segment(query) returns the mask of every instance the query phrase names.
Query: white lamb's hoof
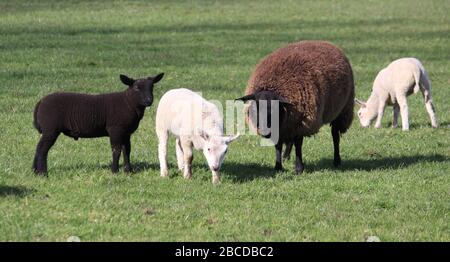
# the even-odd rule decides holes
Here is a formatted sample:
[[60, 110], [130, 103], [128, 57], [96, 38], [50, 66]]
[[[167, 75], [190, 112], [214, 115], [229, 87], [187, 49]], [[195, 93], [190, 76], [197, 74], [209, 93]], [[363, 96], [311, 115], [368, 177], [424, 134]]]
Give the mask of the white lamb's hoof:
[[160, 176], [164, 178], [167, 178], [168, 176], [168, 170], [163, 170], [165, 171], [161, 171]]
[[392, 125], [391, 127], [395, 129], [396, 128], [398, 128], [398, 125]]
[[377, 129], [381, 128], [381, 125], [375, 125], [374, 127]]
[[192, 178], [192, 174], [190, 173], [187, 173], [183, 174], [183, 177], [188, 180], [190, 180]]
[[220, 177], [218, 176], [213, 176], [212, 181], [213, 184], [216, 185], [220, 184]]

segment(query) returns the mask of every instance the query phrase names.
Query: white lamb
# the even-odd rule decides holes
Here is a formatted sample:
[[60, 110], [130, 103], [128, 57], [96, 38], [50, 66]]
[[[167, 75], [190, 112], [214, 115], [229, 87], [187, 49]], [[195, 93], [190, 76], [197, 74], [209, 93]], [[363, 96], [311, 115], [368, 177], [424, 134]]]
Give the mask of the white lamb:
[[176, 152], [178, 167], [183, 173], [184, 178], [190, 179], [192, 175], [191, 166], [193, 158], [192, 146], [198, 150], [202, 150], [204, 155], [213, 174], [212, 181], [215, 184], [220, 182], [220, 177], [219, 170], [223, 162], [229, 143], [236, 139], [240, 135], [230, 136], [223, 136], [223, 120], [218, 109], [214, 104], [207, 101], [198, 94], [188, 89], [183, 88], [170, 90], [163, 95], [158, 105], [156, 117], [156, 131], [159, 141], [159, 145], [158, 149], [161, 177], [168, 177], [167, 154], [167, 144], [169, 132], [176, 136]]
[[383, 115], [386, 105], [394, 105], [392, 127], [396, 128], [397, 126], [399, 111], [402, 119], [402, 130], [409, 130], [407, 96], [420, 90], [423, 95], [426, 109], [431, 120], [432, 127], [438, 127], [431, 95], [431, 84], [428, 75], [420, 61], [415, 58], [402, 58], [394, 61], [385, 68], [380, 71], [374, 80], [372, 93], [366, 103], [356, 99], [356, 102], [361, 105], [358, 115], [360, 122], [363, 127], [368, 127], [373, 119], [377, 116], [375, 128], [380, 128]]

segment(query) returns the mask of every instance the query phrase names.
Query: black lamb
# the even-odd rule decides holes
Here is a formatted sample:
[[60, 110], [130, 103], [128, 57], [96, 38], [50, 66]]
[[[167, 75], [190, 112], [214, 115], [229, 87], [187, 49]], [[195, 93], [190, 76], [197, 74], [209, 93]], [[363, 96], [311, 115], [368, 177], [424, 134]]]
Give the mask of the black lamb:
[[111, 169], [113, 173], [117, 172], [120, 155], [122, 150], [124, 155], [124, 172], [131, 172], [130, 157], [131, 146], [130, 141], [130, 136], [137, 128], [144, 114], [145, 108], [151, 106], [153, 102], [153, 90], [154, 84], [161, 80], [164, 74], [162, 73], [154, 77], [135, 80], [124, 75], [120, 75], [121, 82], [129, 87], [125, 91], [119, 92], [95, 95], [61, 92], [54, 93], [44, 97], [37, 104], [34, 111], [34, 126], [42, 135], [37, 145], [33, 166], [33, 170], [36, 174], [47, 175], [47, 157], [49, 149], [53, 146], [60, 133], [78, 140], [78, 138], [89, 138], [109, 136], [112, 150], [112, 162]]

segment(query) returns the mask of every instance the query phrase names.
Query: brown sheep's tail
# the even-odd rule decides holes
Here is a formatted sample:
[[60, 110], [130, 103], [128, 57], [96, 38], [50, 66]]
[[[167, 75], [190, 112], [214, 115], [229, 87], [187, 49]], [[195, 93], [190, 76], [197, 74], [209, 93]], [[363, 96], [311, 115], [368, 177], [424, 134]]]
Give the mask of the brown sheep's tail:
[[37, 114], [41, 101], [39, 101], [36, 105], [34, 111], [33, 120], [33, 124], [36, 129], [37, 129], [40, 134], [42, 134], [42, 130], [40, 125], [39, 124], [37, 120]]

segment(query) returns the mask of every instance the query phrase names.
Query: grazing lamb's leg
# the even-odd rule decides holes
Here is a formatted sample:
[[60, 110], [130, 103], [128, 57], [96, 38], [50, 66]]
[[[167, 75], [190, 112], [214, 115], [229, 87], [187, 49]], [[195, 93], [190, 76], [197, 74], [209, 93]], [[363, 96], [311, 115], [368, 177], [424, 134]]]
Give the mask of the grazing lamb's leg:
[[303, 171], [304, 170], [304, 166], [302, 158], [302, 152], [303, 136], [301, 136], [296, 139], [295, 140], [295, 149], [296, 155], [295, 170], [297, 174], [301, 174]]
[[397, 100], [400, 108], [400, 112], [402, 120], [402, 130], [404, 131], [408, 131], [409, 129], [409, 122], [408, 117], [409, 119], [408, 112], [408, 106], [406, 96], [402, 95], [403, 96], [397, 96]]
[[282, 169], [282, 150], [283, 144], [280, 140], [275, 146], [276, 154], [276, 159], [275, 170], [277, 171], [281, 171]]
[[283, 156], [283, 160], [288, 160], [290, 159], [290, 155], [292, 150], [293, 144], [294, 143], [290, 142], [286, 144], [286, 146]]
[[41, 138], [37, 146], [36, 151], [33, 167], [35, 173], [39, 175], [46, 175], [47, 173], [47, 162], [48, 152], [52, 146], [53, 146], [59, 135], [59, 132], [56, 132], [52, 133], [43, 133]]
[[167, 131], [162, 131], [164, 132], [157, 132], [158, 140], [159, 140], [158, 149], [158, 154], [160, 165], [160, 176], [163, 177], [167, 177], [168, 175], [167, 156], [167, 147], [168, 135]]
[[192, 177], [192, 173], [191, 169], [193, 157], [192, 146], [192, 142], [188, 141], [181, 141], [181, 144], [183, 153], [184, 163], [183, 176], [185, 179], [189, 179]]
[[131, 147], [130, 136], [128, 136], [124, 139], [122, 148], [124, 160], [124, 170], [127, 174], [128, 173], [132, 172], [132, 168], [130, 162], [130, 155]]
[[215, 184], [215, 185], [220, 183], [220, 173], [217, 171], [212, 171], [213, 176], [212, 177], [212, 183]]
[[398, 126], [398, 118], [400, 110], [398, 103], [395, 103], [393, 107], [393, 117], [392, 128], [397, 128]]
[[177, 164], [180, 171], [183, 171], [184, 163], [184, 159], [183, 161], [184, 155], [183, 151], [181, 147], [181, 143], [179, 138], [177, 138], [175, 144], [176, 150]]
[[382, 119], [384, 112], [386, 104], [386, 101], [384, 99], [380, 99], [378, 106], [377, 113], [378, 113], [375, 125], [374, 127], [377, 128], [381, 128], [382, 123]]
[[431, 90], [429, 89], [423, 89], [422, 93], [425, 101], [425, 106], [427, 111], [430, 118], [431, 124], [433, 128], [437, 128], [438, 126], [437, 120], [436, 119], [434, 106], [432, 102], [431, 94]]
[[333, 163], [335, 167], [339, 167], [337, 166], [341, 165], [341, 160], [339, 147], [340, 141], [340, 133], [336, 125], [332, 125], [332, 133], [334, 149], [334, 159]]

